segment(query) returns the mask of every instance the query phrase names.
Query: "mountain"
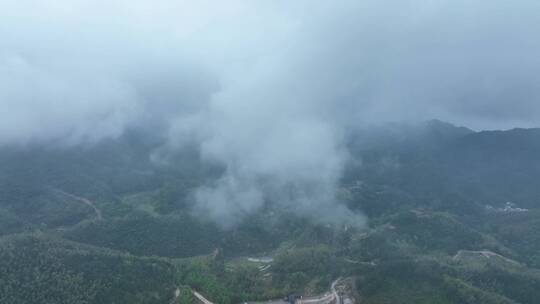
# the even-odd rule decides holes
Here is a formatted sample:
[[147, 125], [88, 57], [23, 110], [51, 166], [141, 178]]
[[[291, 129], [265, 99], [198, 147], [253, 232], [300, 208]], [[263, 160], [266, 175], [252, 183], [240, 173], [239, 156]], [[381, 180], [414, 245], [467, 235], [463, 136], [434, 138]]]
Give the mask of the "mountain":
[[357, 129], [349, 133], [347, 143], [351, 156], [338, 190], [338, 198], [352, 210], [366, 214], [370, 220], [367, 229], [321, 224], [269, 204], [236, 227], [224, 229], [192, 212], [194, 190], [218, 177], [224, 168], [201, 162], [196, 150], [162, 151], [162, 142], [132, 131], [119, 139], [103, 141], [93, 146], [50, 147], [46, 146], [4, 147], [0, 149], [0, 303], [197, 303], [193, 289], [216, 303], [239, 303], [282, 298], [290, 294], [323, 295], [335, 281], [340, 292], [356, 299], [357, 303], [535, 303], [540, 294], [540, 197], [540, 129], [520, 129], [478, 132], [440, 121], [413, 124], [388, 124]]

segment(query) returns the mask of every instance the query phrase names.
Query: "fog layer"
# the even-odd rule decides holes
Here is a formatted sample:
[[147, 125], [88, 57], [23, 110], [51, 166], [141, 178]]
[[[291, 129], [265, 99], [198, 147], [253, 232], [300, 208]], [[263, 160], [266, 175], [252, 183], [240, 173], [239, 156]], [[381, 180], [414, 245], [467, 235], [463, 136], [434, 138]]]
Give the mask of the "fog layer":
[[336, 188], [348, 155], [343, 143], [344, 133], [358, 125], [382, 121], [442, 119], [477, 128], [501, 128], [536, 125], [540, 113], [539, 54], [540, 2], [530, 0], [514, 2], [498, 0], [368, 1], [205, 1], [161, 0], [155, 1], [7, 0], [0, 4], [0, 145], [38, 143], [66, 146], [93, 143], [105, 138], [118, 137], [129, 127], [144, 127], [168, 139], [167, 150], [197, 144], [204, 160], [221, 163], [227, 170], [220, 179], [197, 190], [194, 196], [198, 201], [195, 211], [206, 214], [227, 226], [233, 225], [268, 202], [276, 202], [292, 211], [329, 222], [363, 223], [362, 217], [353, 214], [336, 201]]

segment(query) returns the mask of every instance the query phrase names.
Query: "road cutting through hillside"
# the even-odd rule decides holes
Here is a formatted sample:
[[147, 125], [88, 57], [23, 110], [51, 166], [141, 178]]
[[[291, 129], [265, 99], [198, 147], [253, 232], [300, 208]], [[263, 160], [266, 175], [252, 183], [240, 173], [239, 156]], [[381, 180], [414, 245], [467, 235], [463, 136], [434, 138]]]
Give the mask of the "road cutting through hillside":
[[205, 297], [196, 291], [192, 290], [192, 294], [201, 302], [204, 304], [214, 304], [214, 303], [205, 298]]
[[95, 204], [91, 201], [86, 198], [82, 197], [57, 189], [55, 191], [65, 196], [83, 203], [87, 205], [93, 209], [97, 220], [101, 220], [103, 219], [101, 210], [95, 206]]
[[[337, 278], [331, 285], [331, 289], [330, 293], [326, 293], [320, 296], [312, 297], [307, 297], [296, 300], [295, 304], [340, 304], [341, 300], [339, 295], [336, 289], [336, 286], [341, 279], [342, 278]], [[202, 304], [214, 304], [214, 303], [205, 298], [202, 294], [192, 289], [192, 293]], [[287, 304], [291, 302], [281, 300], [271, 300], [263, 302], [243, 302], [249, 304]]]

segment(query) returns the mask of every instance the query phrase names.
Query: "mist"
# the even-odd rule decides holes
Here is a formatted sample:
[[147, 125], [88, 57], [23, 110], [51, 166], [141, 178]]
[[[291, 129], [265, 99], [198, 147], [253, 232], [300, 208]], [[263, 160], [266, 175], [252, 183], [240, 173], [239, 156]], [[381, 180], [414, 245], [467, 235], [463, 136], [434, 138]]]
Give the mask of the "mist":
[[196, 145], [204, 161], [221, 163], [226, 170], [219, 179], [196, 190], [194, 212], [208, 216], [225, 227], [233, 226], [271, 202], [295, 213], [327, 223], [365, 224], [365, 218], [346, 209], [335, 196], [349, 154], [345, 145], [345, 133], [361, 125], [389, 121], [415, 121], [437, 118], [479, 129], [490, 129], [537, 126], [540, 112], [539, 60], [540, 44], [536, 31], [540, 26], [540, 2], [529, 0], [515, 2], [497, 1], [392, 1], [245, 1], [237, 0], [220, 3], [209, 1], [68, 1], [8, 0], [0, 4], [0, 145], [27, 145], [33, 143], [67, 146], [95, 143], [107, 138], [117, 138], [130, 128], [144, 128], [167, 140], [163, 149], [180, 149], [188, 145]]

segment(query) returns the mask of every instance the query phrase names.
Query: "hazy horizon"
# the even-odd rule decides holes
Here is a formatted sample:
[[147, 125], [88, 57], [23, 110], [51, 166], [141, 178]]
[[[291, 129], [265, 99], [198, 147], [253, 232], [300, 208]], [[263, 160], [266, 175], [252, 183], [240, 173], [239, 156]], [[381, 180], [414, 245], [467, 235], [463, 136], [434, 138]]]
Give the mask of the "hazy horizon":
[[116, 1], [62, 0], [53, 1], [9, 0], [0, 4], [0, 105], [4, 110], [0, 122], [0, 145], [34, 143], [62, 145], [94, 143], [106, 138], [116, 138], [129, 128], [139, 127], [166, 139], [166, 143], [154, 156], [155, 160], [166, 156], [168, 152], [195, 145], [204, 161], [222, 164], [227, 169], [219, 181], [199, 188], [195, 196], [199, 203], [196, 209], [214, 218], [232, 222], [261, 208], [265, 200], [272, 199], [300, 209], [333, 211], [318, 213], [316, 217], [356, 217], [336, 201], [336, 187], [349, 156], [344, 140], [346, 133], [364, 125], [389, 121], [419, 121], [435, 118], [476, 129], [484, 129], [537, 126], [540, 109], [539, 62], [540, 41], [537, 37], [539, 1], [528, 0], [512, 3], [500, 0], [470, 2], [465, 0], [353, 1], [250, 1], [236, 0], [226, 2], [173, 0], [147, 1]]

